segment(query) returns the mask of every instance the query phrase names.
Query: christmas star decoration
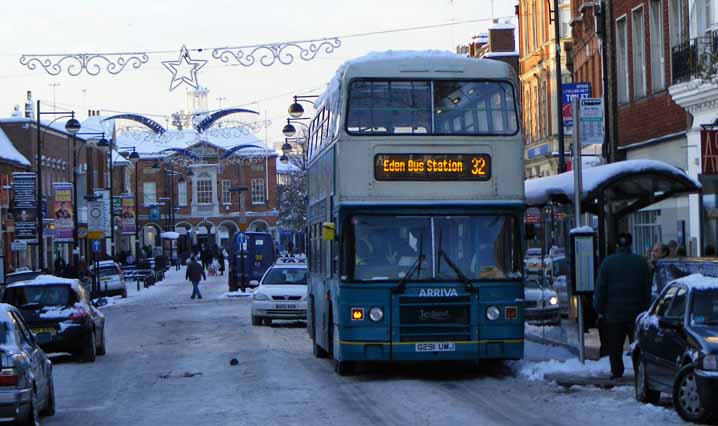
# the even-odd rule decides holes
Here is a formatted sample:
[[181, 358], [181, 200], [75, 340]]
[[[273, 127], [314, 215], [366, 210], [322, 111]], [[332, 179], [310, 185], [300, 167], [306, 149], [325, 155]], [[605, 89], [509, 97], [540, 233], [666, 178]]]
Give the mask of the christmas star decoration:
[[183, 83], [188, 85], [195, 89], [198, 89], [199, 84], [197, 80], [197, 72], [209, 61], [203, 60], [192, 60], [185, 45], [183, 45], [180, 51], [179, 58], [175, 61], [163, 61], [162, 63], [165, 68], [172, 73], [172, 78], [169, 91], [172, 91]]

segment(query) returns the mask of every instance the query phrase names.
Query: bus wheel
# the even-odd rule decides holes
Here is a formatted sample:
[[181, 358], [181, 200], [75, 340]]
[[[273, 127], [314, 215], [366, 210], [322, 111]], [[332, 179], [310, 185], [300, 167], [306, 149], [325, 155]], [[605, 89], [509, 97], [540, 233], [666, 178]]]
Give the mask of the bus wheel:
[[353, 362], [335, 360], [334, 371], [341, 376], [348, 376], [353, 374], [355, 365]]

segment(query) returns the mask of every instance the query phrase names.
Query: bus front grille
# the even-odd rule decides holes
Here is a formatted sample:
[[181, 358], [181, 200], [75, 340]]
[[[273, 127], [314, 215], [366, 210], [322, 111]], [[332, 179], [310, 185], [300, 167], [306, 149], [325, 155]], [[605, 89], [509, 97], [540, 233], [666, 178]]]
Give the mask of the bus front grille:
[[471, 340], [471, 311], [470, 298], [466, 297], [454, 298], [425, 298], [407, 297], [400, 299], [399, 320], [399, 341], [405, 342], [464, 341]]

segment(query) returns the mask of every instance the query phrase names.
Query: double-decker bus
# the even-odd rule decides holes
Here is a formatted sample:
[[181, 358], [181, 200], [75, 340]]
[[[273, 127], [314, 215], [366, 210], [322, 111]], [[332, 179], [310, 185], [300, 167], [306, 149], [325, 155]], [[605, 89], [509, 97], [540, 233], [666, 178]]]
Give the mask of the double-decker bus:
[[426, 52], [385, 52], [356, 59], [343, 65], [315, 105], [318, 111], [310, 124], [307, 144], [308, 252], [309, 284], [308, 295], [308, 328], [316, 357], [332, 357], [338, 374], [349, 374], [359, 361], [520, 359], [523, 355], [522, 217], [524, 209], [522, 149], [516, 75], [504, 62], [472, 59], [448, 53]]

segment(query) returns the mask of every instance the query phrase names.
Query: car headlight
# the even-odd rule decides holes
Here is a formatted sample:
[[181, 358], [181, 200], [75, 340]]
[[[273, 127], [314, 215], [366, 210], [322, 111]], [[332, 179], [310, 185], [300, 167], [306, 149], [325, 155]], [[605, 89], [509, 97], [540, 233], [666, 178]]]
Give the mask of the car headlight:
[[712, 354], [714, 355], [708, 355], [703, 358], [702, 365], [702, 369], [705, 370], [715, 371], [718, 370], [718, 355]]
[[269, 300], [269, 297], [267, 295], [260, 293], [254, 293], [253, 296], [253, 300], [258, 301], [264, 301]]
[[383, 312], [382, 308], [378, 307], [372, 307], [369, 312], [369, 316], [370, 320], [374, 322], [378, 322], [382, 320], [384, 315]]
[[500, 316], [500, 311], [498, 307], [494, 306], [491, 306], [486, 309], [486, 318], [492, 321], [497, 320]]
[[558, 303], [558, 298], [555, 296], [551, 296], [548, 301], [549, 303], [549, 305], [557, 305]]

